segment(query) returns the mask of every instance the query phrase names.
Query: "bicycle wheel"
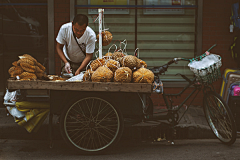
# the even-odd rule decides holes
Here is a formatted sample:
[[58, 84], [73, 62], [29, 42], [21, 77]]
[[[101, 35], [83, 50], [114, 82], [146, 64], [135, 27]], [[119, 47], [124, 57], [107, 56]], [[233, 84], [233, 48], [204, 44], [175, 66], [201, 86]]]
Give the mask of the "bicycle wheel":
[[204, 97], [204, 103], [203, 107], [206, 118], [209, 125], [216, 137], [223, 143], [227, 145], [229, 145], [233, 144], [236, 140], [237, 133], [236, 130], [236, 126], [235, 121], [229, 108], [225, 101], [216, 93], [212, 91], [209, 91]]
[[113, 146], [120, 138], [122, 134], [123, 130], [123, 120], [121, 112], [113, 105], [109, 102], [104, 99], [97, 97], [86, 97], [81, 99], [75, 100], [69, 106], [65, 108], [61, 115], [60, 120], [60, 128], [63, 138], [68, 144], [76, 149], [80, 152], [86, 154], [92, 154], [102, 152]]

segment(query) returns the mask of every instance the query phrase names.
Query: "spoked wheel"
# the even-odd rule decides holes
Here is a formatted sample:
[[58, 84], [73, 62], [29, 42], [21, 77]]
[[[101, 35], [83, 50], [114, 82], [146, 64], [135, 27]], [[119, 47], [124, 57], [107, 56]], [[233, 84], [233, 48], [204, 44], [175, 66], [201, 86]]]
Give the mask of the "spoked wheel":
[[236, 140], [237, 133], [236, 130], [236, 126], [235, 121], [229, 108], [225, 101], [216, 93], [212, 91], [209, 91], [204, 97], [204, 107], [203, 107], [207, 121], [216, 137], [223, 143], [227, 145], [229, 145], [233, 144]]
[[123, 120], [121, 112], [112, 104], [104, 99], [96, 97], [87, 97], [80, 99], [76, 100], [67, 107], [63, 111], [60, 118], [60, 127], [61, 133], [65, 141], [79, 151], [85, 154], [92, 154], [101, 152], [106, 150], [114, 145], [120, 138], [122, 134], [123, 130]]

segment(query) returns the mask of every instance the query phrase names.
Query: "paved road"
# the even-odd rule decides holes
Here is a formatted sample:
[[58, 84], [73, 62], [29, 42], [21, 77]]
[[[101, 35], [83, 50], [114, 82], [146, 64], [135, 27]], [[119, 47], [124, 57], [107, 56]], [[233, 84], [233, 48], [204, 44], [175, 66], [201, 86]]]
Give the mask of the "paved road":
[[[42, 126], [38, 133], [33, 133], [29, 134], [26, 130], [15, 123], [12, 117], [6, 117], [4, 109], [0, 110], [0, 160], [9, 160], [48, 159], [61, 159], [65, 160], [74, 159], [79, 159], [83, 160], [88, 159], [93, 159], [102, 160], [111, 159], [115, 160], [122, 159], [140, 160], [151, 159], [162, 159], [167, 160], [182, 159], [186, 160], [191, 159], [215, 159], [219, 160], [223, 159], [227, 160], [238, 159], [240, 160], [240, 139], [238, 139], [233, 146], [226, 146], [216, 139], [197, 139], [191, 140], [183, 139], [175, 141], [175, 145], [171, 145], [165, 141], [158, 142], [144, 141], [140, 138], [132, 138], [137, 135], [137, 134], [132, 137], [124, 137], [118, 145], [111, 151], [103, 155], [93, 156], [84, 156], [72, 151], [62, 139], [59, 133], [58, 125], [54, 125], [54, 146], [51, 150], [49, 147], [47, 122]], [[208, 133], [211, 133], [202, 113], [201, 108], [192, 108], [184, 118], [179, 126], [179, 134], [183, 134], [187, 132], [187, 138], [201, 138], [205, 137], [210, 138]], [[184, 130], [181, 133], [181, 128]], [[56, 123], [56, 116], [55, 121]]]
[[179, 160], [205, 160], [209, 159], [214, 160], [240, 160], [240, 139], [238, 139], [234, 145], [230, 146], [226, 146], [216, 139], [186, 140], [176, 140], [174, 145], [170, 145], [165, 141], [152, 143], [150, 142], [142, 142], [125, 140], [120, 142], [114, 149], [102, 155], [87, 156], [81, 155], [71, 150], [66, 146], [64, 142], [60, 140], [56, 141], [54, 146], [52, 149], [48, 148], [48, 141], [24, 140], [20, 140], [0, 139], [0, 159], [7, 160], [38, 160], [42, 159], [44, 160], [48, 159], [67, 160], [71, 159], [72, 160], [78, 159], [85, 160], [90, 160], [94, 159], [101, 160], [109, 160], [107, 159], [116, 160], [143, 160], [150, 159]]
[[[181, 119], [180, 123], [177, 127], [176, 134], [177, 132], [177, 138], [180, 139], [199, 139], [214, 138], [214, 136], [207, 123], [202, 109], [199, 105], [195, 107], [190, 107], [183, 118]], [[14, 121], [13, 117], [9, 116], [7, 117], [6, 115], [5, 108], [0, 108], [0, 139], [2, 138], [23, 139], [25, 138], [32, 137], [32, 139], [46, 139], [47, 133], [48, 127], [47, 129], [48, 120], [45, 120], [44, 125], [43, 123], [42, 129], [40, 129], [38, 134], [28, 134], [28, 132], [23, 128], [17, 125]], [[180, 117], [183, 112], [184, 112], [184, 108], [180, 110]], [[155, 107], [155, 112], [157, 112], [161, 108]], [[55, 116], [55, 121], [56, 123], [57, 119]], [[19, 135], [15, 135], [16, 131]], [[59, 130], [55, 131], [59, 133]], [[56, 128], [58, 128], [57, 125]]]

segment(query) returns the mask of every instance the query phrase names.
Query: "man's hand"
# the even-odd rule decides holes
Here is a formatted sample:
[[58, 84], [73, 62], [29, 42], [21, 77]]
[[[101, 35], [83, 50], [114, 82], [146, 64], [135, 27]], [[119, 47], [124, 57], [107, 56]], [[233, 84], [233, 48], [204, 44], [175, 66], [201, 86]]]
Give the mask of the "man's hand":
[[80, 74], [81, 70], [79, 69], [75, 72], [75, 76], [76, 75]]
[[68, 62], [66, 63], [65, 64], [65, 70], [67, 73], [71, 73], [72, 71], [70, 65], [70, 63]]
[[93, 54], [94, 53], [87, 53], [85, 58], [81, 64], [80, 66], [75, 73], [75, 75], [81, 74], [79, 73], [82, 71], [83, 71], [92, 58]]

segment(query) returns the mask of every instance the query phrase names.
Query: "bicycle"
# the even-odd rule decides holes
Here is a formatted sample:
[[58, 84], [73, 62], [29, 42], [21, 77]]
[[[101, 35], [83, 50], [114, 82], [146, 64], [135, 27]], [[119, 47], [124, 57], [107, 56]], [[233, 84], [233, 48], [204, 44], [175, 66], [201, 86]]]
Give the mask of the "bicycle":
[[[203, 101], [203, 108], [205, 115], [207, 121], [211, 129], [216, 137], [224, 144], [228, 145], [232, 145], [236, 140], [237, 135], [236, 124], [230, 109], [229, 107], [220, 95], [216, 93], [212, 84], [214, 82], [221, 76], [220, 70], [218, 69], [214, 70], [212, 65], [212, 72], [204, 76], [206, 77], [200, 75], [199, 70], [197, 72], [199, 73], [191, 80], [184, 75], [180, 74], [189, 84], [181, 91], [177, 94], [169, 94], [161, 93], [167, 107], [167, 114], [158, 116], [152, 116], [151, 120], [167, 120], [172, 128], [178, 124], [188, 109], [188, 107], [180, 118], [179, 117], [178, 112], [187, 100], [196, 92], [197, 92], [190, 105], [196, 97], [201, 90], [204, 94]], [[192, 61], [201, 59], [205, 57], [206, 53], [200, 56], [193, 59], [175, 58], [164, 65], [160, 67], [155, 67], [151, 69], [154, 73], [157, 81], [159, 81], [158, 76], [166, 72], [169, 65], [170, 65], [179, 61], [187, 61], [192, 62]], [[185, 90], [187, 90], [190, 86], [194, 86], [194, 90], [183, 100], [181, 104], [176, 107], [173, 107], [171, 97], [181, 96]], [[213, 45], [208, 51], [209, 52], [212, 48], [217, 45]], [[171, 104], [169, 105], [168, 100]]]
[[[119, 140], [123, 134], [124, 125], [130, 123], [127, 119], [134, 119], [131, 123], [136, 124], [140, 122], [156, 121], [157, 123], [162, 120], [167, 120], [167, 124], [171, 134], [170, 140], [173, 145], [174, 135], [173, 137], [174, 128], [179, 122], [186, 112], [186, 110], [180, 118], [178, 112], [187, 100], [197, 92], [203, 91], [204, 95], [203, 100], [204, 103], [203, 108], [206, 118], [210, 127], [215, 135], [223, 144], [230, 145], [236, 141], [236, 136], [237, 134], [235, 121], [229, 108], [225, 101], [216, 93], [212, 84], [215, 81], [220, 77], [220, 69], [214, 69], [212, 65], [212, 71], [205, 76], [197, 75], [191, 80], [184, 75], [180, 74], [189, 84], [185, 86], [181, 92], [177, 94], [165, 94], [164, 92], [160, 93], [163, 97], [165, 103], [167, 107], [167, 112], [163, 115], [153, 114], [153, 103], [148, 93], [128, 92], [90, 92], [77, 92], [78, 96], [73, 98], [71, 96], [71, 92], [61, 91], [51, 91], [52, 97], [67, 96], [72, 99], [62, 108], [64, 109], [57, 112], [61, 112], [60, 121], [60, 130], [64, 140], [79, 152], [83, 152], [85, 154], [94, 154], [105, 151], [112, 148]], [[206, 53], [194, 59], [175, 58], [162, 66], [150, 69], [157, 77], [168, 70], [168, 66], [179, 61], [192, 61], [204, 58], [207, 54]], [[174, 96], [179, 96], [191, 86], [195, 89], [182, 102], [177, 108], [173, 106], [171, 99], [168, 98]], [[52, 99], [54, 105], [58, 101], [63, 98]], [[58, 102], [59, 106], [64, 104], [62, 102]], [[129, 113], [132, 107], [133, 112]], [[207, 51], [210, 51], [212, 47]], [[131, 98], [131, 100], [126, 100]]]

